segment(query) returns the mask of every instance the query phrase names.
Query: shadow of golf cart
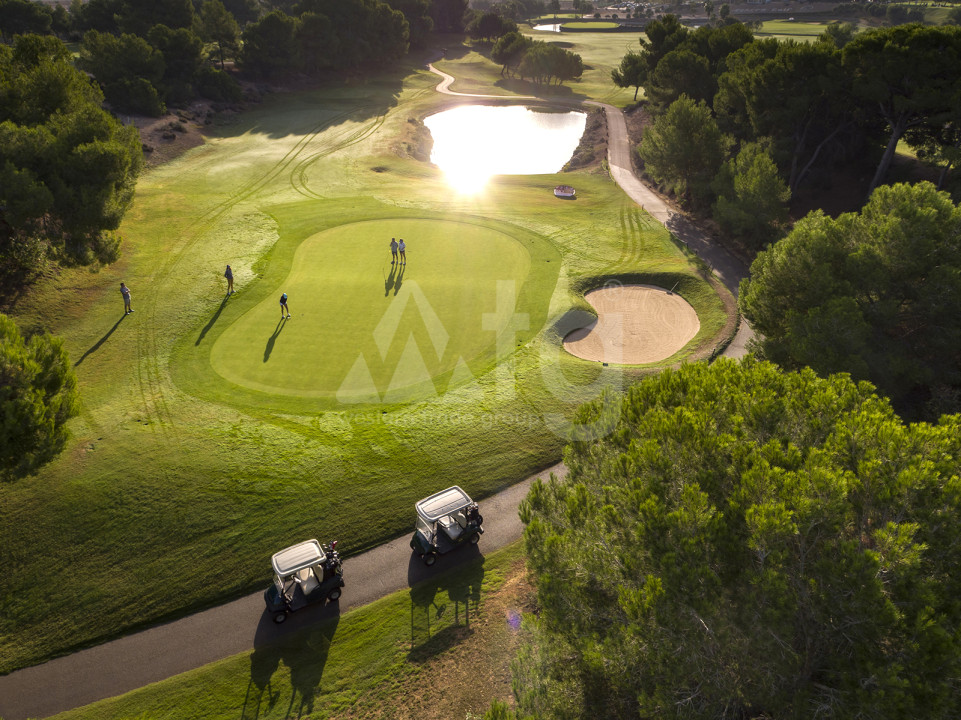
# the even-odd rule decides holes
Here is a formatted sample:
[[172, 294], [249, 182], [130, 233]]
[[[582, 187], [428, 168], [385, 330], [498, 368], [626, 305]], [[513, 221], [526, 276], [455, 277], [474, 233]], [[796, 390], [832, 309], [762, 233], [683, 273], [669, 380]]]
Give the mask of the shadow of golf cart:
[[277, 552], [272, 557], [272, 564], [275, 575], [274, 582], [264, 593], [267, 609], [276, 623], [283, 623], [289, 614], [310, 605], [338, 600], [344, 585], [342, 564], [334, 541], [327, 545], [321, 545], [315, 538]]
[[477, 543], [483, 533], [483, 517], [480, 515], [478, 505], [457, 485], [429, 496], [414, 505], [417, 517], [414, 535], [409, 545], [423, 560], [429, 566], [435, 563], [438, 555], [446, 553], [461, 545]]

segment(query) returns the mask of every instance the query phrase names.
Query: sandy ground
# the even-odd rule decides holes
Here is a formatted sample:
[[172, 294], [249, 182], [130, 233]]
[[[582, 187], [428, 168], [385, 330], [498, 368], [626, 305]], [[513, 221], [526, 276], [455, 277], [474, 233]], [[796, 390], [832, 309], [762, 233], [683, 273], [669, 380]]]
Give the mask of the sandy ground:
[[647, 285], [625, 285], [607, 287], [587, 293], [585, 297], [598, 313], [598, 320], [587, 327], [571, 332], [564, 340], [564, 347], [572, 354], [583, 359], [610, 363], [641, 364], [662, 361], [679, 350], [696, 335], [700, 327], [698, 318], [693, 308], [679, 296], [659, 287]]

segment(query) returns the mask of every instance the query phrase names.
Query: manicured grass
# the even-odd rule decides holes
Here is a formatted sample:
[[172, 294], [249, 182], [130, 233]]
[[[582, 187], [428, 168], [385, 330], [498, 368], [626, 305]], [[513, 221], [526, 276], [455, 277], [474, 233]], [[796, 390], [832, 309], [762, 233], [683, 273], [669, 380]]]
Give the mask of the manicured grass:
[[457, 569], [436, 575], [433, 579], [341, 616], [334, 606], [306, 610], [328, 619], [272, 644], [262, 643], [253, 650], [126, 694], [54, 716], [59, 720], [118, 720], [148, 717], [152, 720], [223, 720], [301, 717], [320, 718], [367, 717], [462, 717], [468, 709], [480, 715], [493, 699], [508, 701], [510, 694], [508, 664], [518, 639], [518, 624], [524, 601], [522, 542], [483, 557], [473, 547], [466, 551], [477, 555]]
[[582, 56], [585, 71], [580, 79], [557, 86], [538, 86], [524, 80], [509, 78], [501, 75], [501, 67], [489, 59], [490, 48], [480, 45], [448, 53], [450, 59], [436, 62], [434, 66], [458, 78], [450, 89], [461, 93], [530, 95], [555, 100], [583, 101], [589, 99], [624, 106], [633, 102], [633, 89], [618, 88], [611, 82], [611, 70], [618, 67], [624, 55], [630, 50], [639, 50], [638, 41], [642, 33], [581, 32], [564, 34], [548, 31], [525, 31], [521, 28], [526, 36], [556, 45]]
[[[302, 239], [294, 233], [285, 236], [295, 249], [288, 276], [281, 281], [293, 319], [281, 321], [277, 294], [242, 304], [219, 323], [225, 330], [214, 340], [209, 334], [203, 343], [187, 342], [184, 351], [199, 354], [202, 366], [208, 358], [211, 371], [241, 388], [292, 397], [308, 409], [347, 403], [384, 399], [389, 402], [429, 398], [454, 387], [453, 373], [461, 370], [460, 382], [483, 374], [497, 357], [497, 338], [510, 324], [510, 314], [496, 319], [498, 292], [505, 284], [520, 291], [515, 312], [530, 315], [527, 330], [518, 334], [517, 341], [524, 344], [542, 327], [559, 268], [558, 256], [551, 245], [535, 235], [495, 227], [480, 220], [427, 219], [394, 210], [393, 217], [334, 225]], [[406, 238], [408, 262], [393, 264], [387, 248], [390, 237]], [[318, 223], [309, 203], [300, 203], [299, 211]], [[325, 226], [342, 218], [328, 211], [320, 224]]]
[[827, 29], [828, 22], [814, 22], [779, 20], [770, 20], [763, 23], [761, 29], [754, 31], [757, 37], [775, 37], [792, 39], [797, 41], [812, 42]]
[[536, 25], [539, 24], [555, 24], [558, 22], [562, 22], [565, 20], [576, 19], [582, 17], [582, 15], [575, 13], [559, 13], [555, 15], [553, 14], [542, 16], [538, 18], [530, 20], [530, 24]]
[[[412, 502], [455, 481], [480, 499], [558, 460], [575, 407], [611, 386], [616, 390], [653, 369], [605, 368], [573, 358], [560, 348], [558, 328], [583, 301], [576, 289], [593, 278], [632, 273], [686, 280], [677, 290], [697, 309], [703, 331], [668, 363], [710, 352], [725, 321], [721, 302], [666, 231], [636, 206], [601, 172], [498, 178], [478, 197], [453, 194], [436, 168], [403, 155], [415, 120], [456, 101], [433, 92], [437, 79], [418, 63], [364, 82], [269, 98], [251, 111], [220, 121], [208, 143], [144, 175], [123, 227], [123, 256], [117, 264], [100, 270], [66, 269], [45, 278], [12, 311], [21, 326], [62, 335], [76, 365], [83, 406], [66, 451], [36, 476], [1, 486], [0, 673], [264, 587], [270, 553], [305, 537], [337, 537], [349, 555], [410, 531]], [[511, 326], [473, 347], [447, 315], [438, 324], [471, 358], [451, 370], [445, 354], [427, 369], [434, 391], [415, 403], [385, 393], [377, 402], [357, 403], [310, 397], [293, 365], [306, 346], [346, 367], [363, 353], [378, 393], [390, 372], [374, 377], [382, 348], [359, 330], [352, 348], [347, 337], [324, 344], [294, 324], [312, 322], [318, 335], [327, 323], [303, 315], [338, 306], [341, 291], [359, 297], [359, 283], [334, 247], [313, 260], [314, 278], [298, 263], [336, 235], [347, 243], [366, 222], [380, 245], [380, 266], [356, 268], [357, 278], [372, 276], [371, 318], [382, 320], [386, 277], [378, 277], [393, 226], [413, 231], [407, 288], [423, 281], [439, 306], [460, 295], [427, 275], [419, 238], [442, 254], [447, 231], [470, 226], [478, 239], [496, 238], [502, 251], [488, 259], [514, 283], [518, 307], [505, 310]], [[384, 351], [398, 366], [409, 343], [425, 358], [435, 351], [429, 330], [416, 317], [417, 302], [410, 303]], [[279, 315], [277, 297], [290, 291], [293, 318], [265, 355]], [[282, 367], [287, 384], [256, 388], [252, 366]], [[447, 279], [469, 289], [469, 302], [491, 302], [489, 291], [451, 272]], [[122, 279], [132, 288], [134, 314], [124, 318], [118, 285]], [[557, 184], [576, 184], [578, 200], [559, 202], [550, 191]], [[237, 294], [224, 301], [226, 263], [233, 266]], [[356, 517], [378, 517], [380, 524], [356, 523]]]
[[562, 29], [567, 30], [583, 31], [592, 30], [610, 30], [618, 28], [619, 24], [614, 22], [600, 21], [584, 21], [580, 22], [563, 23]]

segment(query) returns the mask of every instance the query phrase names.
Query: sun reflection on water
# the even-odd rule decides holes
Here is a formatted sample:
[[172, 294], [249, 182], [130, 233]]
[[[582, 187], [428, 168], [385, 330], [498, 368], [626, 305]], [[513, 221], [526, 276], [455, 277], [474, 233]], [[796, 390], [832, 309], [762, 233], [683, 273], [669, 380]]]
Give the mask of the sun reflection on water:
[[494, 175], [552, 174], [558, 172], [572, 155], [584, 131], [587, 116], [581, 112], [537, 112], [521, 106], [490, 106], [466, 105], [430, 116], [424, 121], [434, 140], [431, 161], [443, 170], [450, 186], [458, 194], [468, 195], [480, 193]]

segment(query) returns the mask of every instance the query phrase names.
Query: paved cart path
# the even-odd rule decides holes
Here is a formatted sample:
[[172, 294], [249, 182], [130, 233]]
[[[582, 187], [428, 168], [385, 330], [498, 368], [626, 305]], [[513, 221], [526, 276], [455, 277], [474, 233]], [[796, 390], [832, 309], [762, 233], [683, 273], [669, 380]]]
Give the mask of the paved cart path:
[[[326, 614], [320, 607], [309, 608], [292, 615], [284, 625], [275, 625], [266, 613], [261, 592], [224, 605], [0, 677], [0, 719], [15, 720], [45, 717], [108, 697], [112, 697], [253, 648], [307, 626]], [[613, 178], [633, 200], [669, 229], [712, 267], [723, 283], [736, 295], [738, 282], [747, 275], [747, 268], [681, 215], [677, 213], [635, 176], [631, 163], [631, 148], [623, 113], [612, 105], [590, 102], [606, 109], [609, 137], [609, 164]], [[343, 562], [346, 584], [339, 606], [341, 611], [359, 607], [457, 564], [459, 553], [442, 556], [430, 571], [418, 561], [413, 565], [407, 535]], [[560, 463], [481, 502], [486, 531], [479, 546], [482, 552], [491, 552], [521, 537], [523, 527], [516, 511], [534, 479], [547, 477], [551, 472], [566, 476], [566, 468]], [[737, 335], [724, 354], [731, 357], [741, 357], [752, 332], [743, 321]], [[505, 100], [530, 98], [511, 96], [469, 96], [449, 91], [453, 77], [428, 67], [444, 78], [437, 90], [446, 94]]]
[[[292, 614], [283, 625], [276, 625], [266, 611], [261, 591], [230, 603], [1, 677], [0, 682], [0, 719], [15, 720], [45, 717], [123, 693], [268, 643], [320, 620], [327, 614], [317, 605]], [[345, 588], [338, 604], [341, 612], [356, 608], [455, 566], [461, 558], [475, 558], [475, 554], [454, 552], [440, 556], [433, 568], [427, 568], [410, 549], [408, 535], [344, 561]], [[566, 476], [566, 468], [560, 463], [481, 501], [485, 532], [477, 548], [486, 554], [521, 537], [523, 527], [517, 509], [535, 478], [547, 478], [551, 472]]]

